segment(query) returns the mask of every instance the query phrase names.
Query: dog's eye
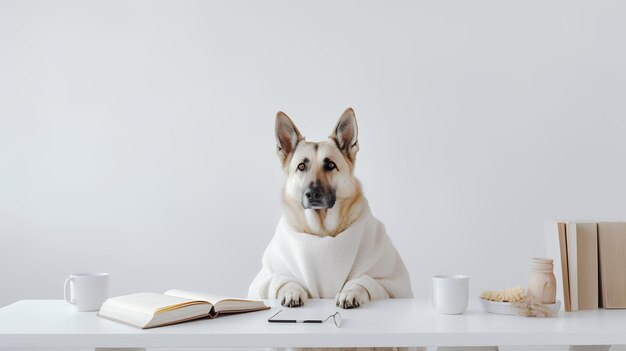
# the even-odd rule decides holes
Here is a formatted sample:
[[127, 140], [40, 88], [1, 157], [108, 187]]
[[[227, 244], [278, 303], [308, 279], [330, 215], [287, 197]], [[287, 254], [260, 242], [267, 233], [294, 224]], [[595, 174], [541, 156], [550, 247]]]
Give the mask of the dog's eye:
[[301, 164], [298, 164], [297, 168], [299, 169], [297, 170], [304, 171], [306, 167], [305, 163], [300, 163]]
[[325, 169], [329, 171], [334, 170], [336, 167], [335, 163], [331, 161], [330, 161], [325, 164]]

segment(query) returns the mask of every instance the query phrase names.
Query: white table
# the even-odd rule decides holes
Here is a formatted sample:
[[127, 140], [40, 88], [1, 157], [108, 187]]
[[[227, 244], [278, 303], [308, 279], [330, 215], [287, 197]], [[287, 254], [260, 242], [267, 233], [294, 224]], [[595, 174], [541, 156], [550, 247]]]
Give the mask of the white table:
[[[437, 346], [524, 345], [605, 345], [626, 344], [626, 310], [603, 310], [568, 313], [560, 312], [558, 317], [545, 319], [487, 314], [482, 311], [475, 300], [465, 314], [454, 316], [439, 315], [430, 308], [427, 301], [418, 299], [396, 299], [369, 303], [355, 310], [340, 310], [344, 320], [342, 327], [337, 329], [333, 324], [270, 324], [265, 320], [282, 307], [275, 307], [270, 310], [220, 317], [213, 320], [202, 320], [154, 329], [142, 330], [97, 317], [94, 312], [75, 312], [72, 306], [60, 300], [23, 300], [0, 309], [0, 347], [109, 347], [113, 348], [130, 347], [224, 348], [229, 347], [298, 347]], [[299, 310], [304, 314], [328, 315], [336, 310], [332, 300], [312, 300]]]

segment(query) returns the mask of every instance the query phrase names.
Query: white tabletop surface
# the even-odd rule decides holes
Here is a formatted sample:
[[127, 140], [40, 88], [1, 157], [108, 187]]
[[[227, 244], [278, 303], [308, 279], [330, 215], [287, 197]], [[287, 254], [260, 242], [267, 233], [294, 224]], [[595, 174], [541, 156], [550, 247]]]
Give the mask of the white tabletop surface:
[[[340, 310], [343, 317], [343, 327], [337, 328], [331, 323], [321, 324], [283, 324], [267, 323], [267, 318], [281, 308], [244, 314], [226, 316], [152, 329], [142, 330], [101, 318], [93, 312], [75, 312], [72, 306], [61, 300], [23, 300], [0, 309], [0, 347], [44, 346], [53, 347], [286, 347], [315, 347], [420, 346], [545, 345], [626, 344], [626, 310], [602, 310], [568, 313], [560, 312], [556, 318], [532, 318], [487, 314], [481, 310], [478, 301], [473, 301], [465, 314], [452, 316], [436, 314], [430, 307], [428, 301], [417, 299], [396, 299], [368, 303], [355, 310]], [[337, 310], [332, 300], [312, 300], [304, 306], [288, 313], [298, 313], [304, 317], [325, 317]]]

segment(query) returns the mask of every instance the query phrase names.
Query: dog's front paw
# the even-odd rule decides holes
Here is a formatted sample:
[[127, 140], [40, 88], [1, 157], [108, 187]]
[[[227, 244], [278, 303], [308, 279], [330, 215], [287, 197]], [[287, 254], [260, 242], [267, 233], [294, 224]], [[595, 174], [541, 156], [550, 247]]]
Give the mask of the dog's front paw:
[[355, 285], [354, 287], [351, 287], [337, 294], [336, 299], [336, 306], [346, 309], [356, 308], [370, 300], [369, 295], [366, 289], [359, 285]]
[[296, 291], [287, 291], [284, 295], [281, 300], [281, 305], [287, 307], [299, 307], [303, 305], [304, 305], [304, 301], [300, 292]]
[[289, 307], [298, 307], [304, 305], [305, 300], [306, 302], [307, 295], [304, 289], [298, 284], [294, 282], [289, 282], [279, 289], [278, 296], [282, 306]]

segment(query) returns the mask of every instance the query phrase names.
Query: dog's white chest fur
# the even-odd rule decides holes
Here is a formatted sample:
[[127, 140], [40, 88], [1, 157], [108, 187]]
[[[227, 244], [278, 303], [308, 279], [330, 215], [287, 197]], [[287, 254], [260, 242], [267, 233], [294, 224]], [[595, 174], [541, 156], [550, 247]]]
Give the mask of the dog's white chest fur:
[[312, 232], [321, 233], [325, 231], [329, 232], [333, 232], [338, 229], [339, 223], [339, 209], [337, 208], [326, 209], [326, 214], [322, 222], [320, 218], [315, 209], [308, 209], [304, 210], [306, 221], [308, 226]]

